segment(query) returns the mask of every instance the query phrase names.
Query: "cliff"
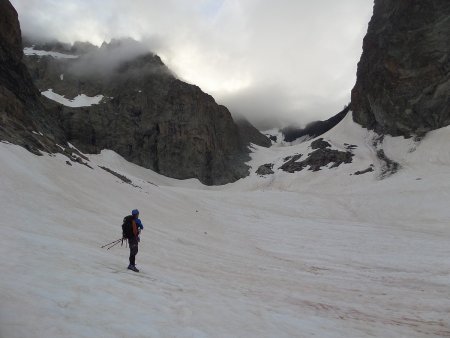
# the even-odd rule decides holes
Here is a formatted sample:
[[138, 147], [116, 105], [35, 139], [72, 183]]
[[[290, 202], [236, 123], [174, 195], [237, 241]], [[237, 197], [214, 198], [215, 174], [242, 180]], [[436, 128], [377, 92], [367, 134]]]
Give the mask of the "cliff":
[[46, 110], [42, 104], [40, 94], [34, 85], [26, 67], [22, 61], [23, 56], [21, 34], [17, 13], [9, 1], [0, 0], [0, 45], [0, 139], [23, 146], [36, 154], [40, 154], [40, 150], [51, 152], [57, 151], [56, 142], [64, 143], [64, 135], [58, 120], [52, 117], [52, 111]]
[[415, 134], [423, 134], [431, 130], [450, 125], [450, 2], [446, 0], [375, 0], [373, 16], [369, 24], [368, 31], [363, 43], [363, 53], [358, 66], [356, 84], [352, 91], [352, 107], [354, 120], [364, 126], [380, 133], [409, 136]]
[[[270, 142], [253, 127], [251, 135], [243, 135], [226, 107], [218, 105], [212, 96], [205, 93], [198, 87], [179, 80], [164, 64], [158, 56], [149, 52], [134, 40], [114, 40], [110, 43], [105, 43], [99, 48], [86, 48], [87, 52], [78, 55], [55, 57], [48, 55], [28, 55], [25, 60], [36, 86], [42, 91], [51, 90], [70, 99], [82, 94], [91, 97], [101, 95], [102, 99], [98, 104], [80, 107], [74, 107], [48, 102], [47, 107], [57, 107], [67, 140], [85, 153], [96, 153], [104, 149], [114, 150], [128, 160], [167, 176], [180, 179], [197, 178], [205, 184], [222, 184], [234, 181], [249, 174], [245, 162], [249, 159], [247, 146], [251, 142], [269, 146]], [[47, 44], [46, 49], [68, 53], [75, 49], [67, 47], [52, 48], [51, 44]]]

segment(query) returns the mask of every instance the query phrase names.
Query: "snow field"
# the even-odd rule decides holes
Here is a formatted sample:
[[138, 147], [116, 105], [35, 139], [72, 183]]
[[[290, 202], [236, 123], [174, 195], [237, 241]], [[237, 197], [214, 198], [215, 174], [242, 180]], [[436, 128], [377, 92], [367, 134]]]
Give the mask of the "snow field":
[[[420, 142], [388, 137], [383, 141], [386, 154], [401, 164], [402, 171], [383, 180], [377, 179], [380, 166], [371, 146], [372, 135], [356, 125], [347, 117], [340, 125], [322, 137], [336, 148], [343, 149], [344, 143], [357, 144], [353, 163], [315, 173], [305, 170], [291, 175], [278, 170], [271, 177], [260, 177], [253, 173], [260, 164], [275, 162], [276, 169], [286, 155], [308, 152], [309, 142], [287, 147], [255, 148], [251, 159], [252, 173], [248, 178], [220, 187], [206, 187], [194, 180], [181, 181], [167, 178], [129, 163], [111, 151], [89, 156], [93, 170], [76, 163], [69, 167], [62, 155], [38, 157], [17, 146], [0, 142], [0, 190], [1, 222], [0, 333], [1, 337], [398, 337], [441, 337], [450, 335], [450, 212], [448, 205], [450, 194], [450, 127], [435, 131]], [[120, 221], [133, 208], [139, 208], [144, 226], [137, 262], [141, 274], [126, 271], [128, 250], [118, 245], [108, 251], [99, 247], [120, 237]], [[103, 165], [130, 178], [140, 189], [124, 183], [96, 165]], [[359, 176], [349, 175], [374, 163], [375, 172]]]

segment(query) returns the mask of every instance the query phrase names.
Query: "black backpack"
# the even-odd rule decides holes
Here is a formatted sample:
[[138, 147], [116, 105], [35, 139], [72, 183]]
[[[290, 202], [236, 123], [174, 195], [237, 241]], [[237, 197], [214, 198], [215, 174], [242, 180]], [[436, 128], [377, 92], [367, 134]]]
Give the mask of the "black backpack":
[[126, 216], [123, 221], [122, 228], [123, 238], [132, 238], [134, 235], [132, 227], [132, 220], [135, 218], [131, 215], [127, 216]]

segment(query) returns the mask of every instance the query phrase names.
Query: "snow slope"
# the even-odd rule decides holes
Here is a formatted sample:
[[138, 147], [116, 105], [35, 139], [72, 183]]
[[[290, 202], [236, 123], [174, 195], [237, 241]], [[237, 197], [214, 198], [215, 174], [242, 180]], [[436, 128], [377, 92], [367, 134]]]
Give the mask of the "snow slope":
[[[205, 187], [195, 180], [181, 181], [167, 178], [129, 163], [111, 151], [89, 156], [92, 169], [77, 163], [69, 166], [62, 155], [38, 157], [15, 145], [0, 143], [0, 239], [1, 268], [0, 289], [0, 337], [385, 337], [450, 337], [450, 212], [448, 205], [450, 194], [450, 127], [435, 131], [420, 142], [388, 137], [383, 142], [385, 153], [402, 165], [402, 171], [383, 180], [378, 179], [380, 166], [371, 146], [372, 135], [346, 118], [340, 125], [323, 136], [339, 149], [346, 143], [357, 144], [354, 163], [318, 172], [302, 171], [291, 175], [276, 169], [274, 175], [263, 177], [255, 175], [222, 187]], [[145, 227], [137, 259], [141, 274], [127, 272], [127, 248], [119, 246], [107, 251], [99, 246], [120, 237], [120, 221], [133, 208], [138, 208]], [[307, 142], [290, 147], [255, 148], [251, 163], [254, 172], [258, 165], [269, 162], [281, 163], [284, 156], [309, 151]], [[97, 165], [107, 167], [128, 177], [135, 186], [124, 183]], [[358, 176], [349, 174], [375, 164], [376, 172]]]
[[[53, 92], [53, 89], [49, 89], [40, 93], [48, 98], [61, 104], [70, 107], [84, 107], [99, 104], [103, 98], [103, 95], [97, 95], [93, 97], [86, 96], [85, 94], [81, 94], [77, 96], [73, 99], [68, 99], [63, 96]], [[61, 81], [63, 78], [61, 74]]]

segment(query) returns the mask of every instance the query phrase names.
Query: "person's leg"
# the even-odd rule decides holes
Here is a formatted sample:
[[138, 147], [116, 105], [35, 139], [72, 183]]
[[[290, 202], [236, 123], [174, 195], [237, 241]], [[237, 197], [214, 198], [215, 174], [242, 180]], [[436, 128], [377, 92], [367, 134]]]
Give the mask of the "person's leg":
[[136, 239], [134, 238], [130, 238], [128, 241], [130, 250], [130, 254], [129, 261], [131, 266], [135, 266], [135, 257], [138, 252], [138, 243]]

